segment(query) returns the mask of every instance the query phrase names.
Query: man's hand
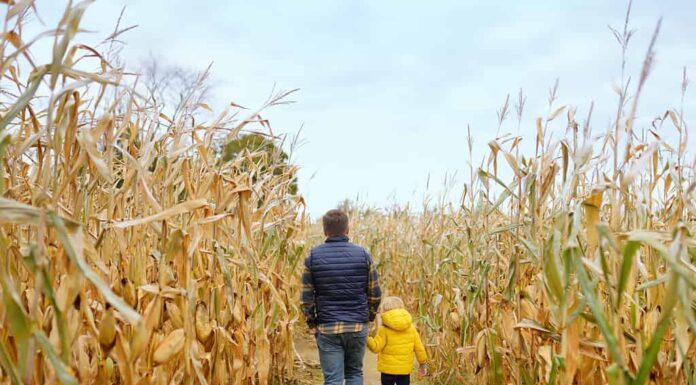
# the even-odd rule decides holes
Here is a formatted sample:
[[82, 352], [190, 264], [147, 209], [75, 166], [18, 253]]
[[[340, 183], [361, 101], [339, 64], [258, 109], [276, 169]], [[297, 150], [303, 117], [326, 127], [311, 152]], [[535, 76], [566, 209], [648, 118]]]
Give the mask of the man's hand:
[[308, 330], [308, 334], [315, 338], [317, 331], [316, 325], [315, 327], [310, 327], [306, 330]]
[[377, 323], [373, 321], [368, 324], [368, 334], [370, 335], [374, 335], [376, 332], [378, 328], [378, 327]]

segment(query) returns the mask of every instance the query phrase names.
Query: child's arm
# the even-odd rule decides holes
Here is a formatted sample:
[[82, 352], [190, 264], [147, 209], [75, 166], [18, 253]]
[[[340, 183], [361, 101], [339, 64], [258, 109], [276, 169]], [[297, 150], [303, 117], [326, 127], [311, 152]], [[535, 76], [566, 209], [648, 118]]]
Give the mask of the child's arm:
[[421, 365], [426, 364], [427, 362], [428, 356], [427, 358], [427, 353], [423, 345], [417, 330], [414, 330], [415, 338], [415, 344], [414, 348], [417, 360]]
[[376, 336], [372, 337], [368, 337], [367, 344], [368, 348], [374, 353], [380, 353], [386, 345], [386, 335], [384, 327], [379, 327]]

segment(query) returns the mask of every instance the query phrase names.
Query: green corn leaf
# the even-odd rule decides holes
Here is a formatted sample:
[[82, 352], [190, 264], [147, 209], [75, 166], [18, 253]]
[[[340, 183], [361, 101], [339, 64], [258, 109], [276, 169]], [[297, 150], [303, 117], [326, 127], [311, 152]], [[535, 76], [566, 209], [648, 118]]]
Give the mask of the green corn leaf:
[[620, 306], [623, 298], [623, 293], [629, 278], [635, 254], [640, 249], [640, 243], [635, 241], [629, 241], [624, 245], [622, 254], [623, 258], [621, 270], [617, 287], [617, 308]]
[[668, 275], [664, 275], [656, 279], [646, 282], [640, 285], [636, 288], [636, 291], [641, 291], [660, 285], [668, 281]]
[[23, 385], [21, 380], [20, 373], [17, 367], [13, 363], [12, 361], [4, 340], [0, 339], [0, 366], [9, 377], [13, 385]]
[[28, 268], [33, 271], [38, 276], [41, 283], [42, 290], [49, 300], [53, 308], [54, 315], [56, 319], [61, 346], [61, 358], [65, 364], [69, 364], [69, 346], [67, 324], [65, 321], [63, 312], [58, 304], [57, 298], [53, 287], [53, 283], [51, 277], [43, 268], [38, 268], [39, 264], [36, 255], [36, 247], [32, 247], [25, 259]]
[[214, 250], [217, 257], [218, 265], [223, 275], [223, 280], [225, 284], [225, 291], [227, 296], [228, 306], [231, 313], [234, 308], [235, 300], [234, 290], [234, 286], [231, 274], [229, 270], [227, 262], [225, 260], [222, 247], [221, 247], [214, 241], [213, 246]]
[[[6, 133], [4, 134], [0, 134], [0, 162], [4, 158], [5, 150], [11, 141], [11, 136]], [[2, 196], [4, 192], [4, 169], [0, 168], [0, 196]]]
[[78, 385], [77, 379], [72, 375], [69, 367], [62, 362], [53, 349], [48, 339], [41, 330], [35, 330], [34, 335], [41, 346], [43, 351], [51, 363], [61, 384], [64, 385]]
[[616, 363], [612, 363], [614, 364], [609, 365], [606, 370], [608, 383], [610, 385], [625, 385], [625, 380], [623, 374], [620, 367]]
[[634, 381], [631, 385], [644, 385], [649, 378], [650, 372], [659, 352], [660, 345], [662, 344], [664, 336], [671, 323], [671, 315], [677, 300], [677, 287], [678, 279], [676, 274], [672, 274], [665, 295], [662, 306], [662, 312], [660, 320], [655, 330], [652, 335], [650, 344], [644, 353]]
[[618, 340], [613, 332], [598, 300], [595, 291], [595, 285], [591, 282], [583, 265], [582, 259], [576, 247], [573, 250], [576, 267], [576, 273], [588, 305], [605, 340], [614, 361], [623, 368], [625, 366], [622, 355], [620, 353], [618, 345]]
[[6, 314], [6, 318], [9, 324], [9, 328], [12, 333], [17, 349], [17, 354], [18, 368], [20, 373], [24, 373], [28, 355], [30, 354], [29, 350], [32, 325], [21, 304], [22, 303], [13, 283], [7, 275], [3, 273], [0, 282], [2, 286], [3, 300]]
[[[630, 233], [629, 240], [639, 241], [649, 246], [658, 252], [670, 266], [672, 270], [688, 283], [691, 287], [696, 289], [696, 277], [690, 269], [685, 268], [682, 264], [686, 263], [686, 261], [677, 261], [675, 257], [671, 255], [670, 251], [668, 249], [659, 239], [649, 232], [643, 231], [635, 231]], [[695, 270], [696, 270], [696, 267], [690, 266]]]
[[694, 377], [693, 371], [691, 365], [688, 360], [684, 360], [684, 367], [685, 377], [686, 377], [688, 381], [688, 385], [696, 385], [696, 380]]
[[546, 278], [546, 282], [549, 291], [552, 295], [552, 297], [556, 299], [557, 303], [562, 301], [564, 296], [563, 286], [561, 282], [558, 260], [555, 255], [554, 250], [555, 249], [549, 246], [545, 248], [544, 263], [544, 274]]
[[548, 383], [548, 384], [553, 385], [555, 385], [557, 381], [556, 380], [558, 371], [559, 361], [555, 359], [557, 358], [555, 357], [556, 356], [552, 357], [552, 365], [549, 376]]
[[490, 370], [493, 378], [491, 383], [498, 385], [503, 384], [503, 375], [502, 360], [501, 355], [496, 348], [498, 341], [497, 335], [492, 331], [488, 335], [487, 341], [489, 354], [491, 355], [491, 366]]

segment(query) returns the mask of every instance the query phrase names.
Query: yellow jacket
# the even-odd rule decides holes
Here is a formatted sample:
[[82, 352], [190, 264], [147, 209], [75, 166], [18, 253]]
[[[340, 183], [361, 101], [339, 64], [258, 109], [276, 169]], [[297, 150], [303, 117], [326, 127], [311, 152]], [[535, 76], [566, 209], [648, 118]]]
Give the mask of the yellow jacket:
[[424, 364], [427, 360], [427, 354], [416, 329], [412, 324], [412, 318], [406, 309], [393, 309], [382, 314], [382, 318], [383, 326], [380, 326], [375, 337], [368, 337], [368, 348], [373, 352], [378, 354], [378, 369], [381, 373], [397, 375], [401, 375], [410, 374], [413, 368], [413, 356], [414, 352], [419, 363]]

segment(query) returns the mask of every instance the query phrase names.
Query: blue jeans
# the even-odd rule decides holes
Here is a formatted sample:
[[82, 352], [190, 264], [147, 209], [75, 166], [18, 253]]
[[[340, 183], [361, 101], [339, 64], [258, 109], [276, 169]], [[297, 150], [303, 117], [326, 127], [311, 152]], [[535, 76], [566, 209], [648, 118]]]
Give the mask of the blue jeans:
[[342, 385], [345, 378], [345, 385], [363, 385], [363, 372], [362, 368], [366, 345], [368, 332], [368, 328], [364, 326], [363, 331], [337, 334], [324, 334], [317, 332], [316, 337], [322, 371], [325, 385]]

